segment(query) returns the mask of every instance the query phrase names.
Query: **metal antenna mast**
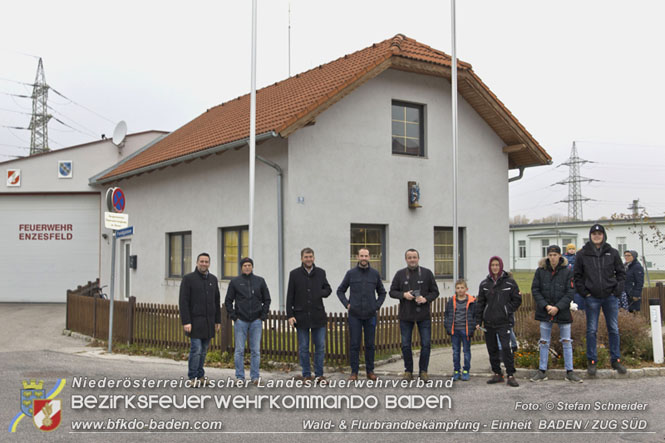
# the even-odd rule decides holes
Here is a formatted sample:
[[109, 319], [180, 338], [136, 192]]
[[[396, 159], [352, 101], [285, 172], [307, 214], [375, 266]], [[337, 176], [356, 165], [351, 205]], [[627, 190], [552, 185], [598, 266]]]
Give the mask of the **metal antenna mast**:
[[568, 185], [568, 198], [559, 202], [568, 204], [568, 217], [570, 221], [576, 221], [583, 220], [583, 208], [582, 203], [591, 199], [583, 196], [581, 190], [581, 182], [588, 182], [599, 181], [597, 180], [580, 176], [580, 165], [593, 162], [579, 158], [576, 147], [575, 141], [573, 141], [570, 157], [564, 162], [557, 166], [569, 166], [569, 175], [568, 179], [555, 183], [555, 185]]
[[48, 86], [45, 81], [42, 59], [39, 58], [38, 66], [32, 93], [32, 115], [29, 127], [31, 131], [30, 154], [31, 155], [49, 151], [48, 142], [48, 123], [51, 117], [47, 112]]

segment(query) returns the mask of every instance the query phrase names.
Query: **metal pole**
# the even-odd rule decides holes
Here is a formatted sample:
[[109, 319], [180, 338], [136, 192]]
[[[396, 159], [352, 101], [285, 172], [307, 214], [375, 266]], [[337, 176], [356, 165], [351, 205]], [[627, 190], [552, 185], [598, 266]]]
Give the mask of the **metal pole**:
[[644, 244], [643, 223], [644, 222], [643, 218], [640, 218], [640, 226], [641, 232], [640, 236], [641, 240], [641, 247], [642, 259], [644, 266], [645, 273], [647, 278], [647, 287], [650, 287], [650, 278], [647, 263], [645, 254], [644, 249]]
[[458, 148], [457, 97], [458, 93], [457, 80], [456, 34], [456, 23], [455, 0], [451, 0], [451, 38], [452, 50], [451, 55], [451, 78], [452, 88], [451, 92], [452, 102], [452, 139], [453, 145], [452, 155], [453, 173], [453, 233], [453, 286], [459, 277], [459, 267], [458, 263], [459, 259], [458, 224], [458, 219], [457, 208], [458, 202], [457, 179], [458, 165], [457, 152]]
[[289, 1], [288, 10], [288, 77], [292, 76], [291, 75], [291, 14], [290, 3]]
[[250, 105], [249, 166], [249, 213], [248, 234], [249, 238], [248, 253], [250, 257], [254, 257], [253, 250], [254, 207], [255, 187], [255, 166], [256, 144], [256, 46], [257, 24], [257, 0], [252, 0], [252, 21], [251, 66], [251, 84]]
[[110, 299], [109, 310], [109, 324], [108, 349], [108, 353], [112, 353], [112, 343], [113, 323], [114, 301], [115, 268], [116, 256], [116, 230], [112, 230], [112, 244], [111, 267], [109, 298]]

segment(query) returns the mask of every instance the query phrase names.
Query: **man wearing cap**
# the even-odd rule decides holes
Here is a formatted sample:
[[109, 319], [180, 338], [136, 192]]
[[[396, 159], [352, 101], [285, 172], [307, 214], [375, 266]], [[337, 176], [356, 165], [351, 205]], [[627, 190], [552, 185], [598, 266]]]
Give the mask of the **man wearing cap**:
[[232, 279], [229, 284], [225, 300], [225, 304], [229, 317], [234, 321], [235, 351], [234, 357], [236, 378], [244, 380], [245, 376], [244, 367], [244, 361], [245, 343], [249, 335], [250, 357], [250, 377], [253, 383], [257, 384], [259, 380], [260, 352], [260, 345], [262, 329], [262, 320], [267, 320], [271, 299], [265, 280], [253, 273], [253, 259], [245, 257], [240, 261], [241, 275]]
[[600, 310], [603, 310], [608, 331], [611, 362], [612, 368], [621, 374], [626, 374], [626, 368], [621, 364], [620, 355], [620, 340], [618, 322], [619, 298], [623, 290], [625, 278], [625, 271], [619, 252], [608, 243], [605, 228], [599, 224], [594, 224], [590, 230], [590, 240], [577, 252], [574, 270], [574, 278], [575, 288], [580, 295], [585, 298], [586, 305], [588, 374], [592, 376], [596, 375], [597, 355], [596, 337]]
[[547, 380], [547, 374], [549, 351], [553, 324], [557, 322], [563, 350], [564, 361], [567, 381], [581, 383], [582, 379], [573, 372], [573, 352], [571, 334], [572, 316], [570, 310], [570, 304], [573, 298], [574, 291], [572, 279], [574, 273], [568, 267], [568, 260], [561, 255], [561, 248], [557, 245], [552, 245], [547, 248], [547, 257], [541, 259], [532, 282], [532, 293], [535, 306], [535, 319], [540, 322], [540, 332], [539, 349], [540, 353], [539, 370], [531, 377], [531, 381], [535, 382]]
[[624, 290], [628, 298], [629, 305], [628, 310], [631, 312], [640, 311], [641, 307], [641, 298], [644, 281], [644, 270], [641, 264], [637, 259], [639, 254], [633, 250], [629, 250], [624, 253], [626, 276]]

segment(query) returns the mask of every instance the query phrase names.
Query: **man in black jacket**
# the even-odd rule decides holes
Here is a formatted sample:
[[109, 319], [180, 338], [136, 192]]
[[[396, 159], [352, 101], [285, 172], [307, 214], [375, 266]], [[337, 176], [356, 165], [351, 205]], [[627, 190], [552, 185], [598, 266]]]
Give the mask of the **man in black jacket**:
[[323, 300], [331, 294], [332, 290], [327, 280], [325, 270], [314, 265], [314, 251], [310, 248], [304, 248], [301, 252], [301, 259], [302, 265], [290, 272], [288, 284], [286, 305], [289, 324], [297, 329], [299, 359], [302, 369], [302, 377], [306, 380], [313, 380], [310, 367], [310, 330], [315, 349], [314, 356], [314, 366], [316, 381], [320, 384], [326, 383], [323, 374], [326, 328], [327, 320]]
[[[359, 368], [359, 354], [361, 339], [364, 329], [365, 361], [367, 378], [371, 380], [378, 379], [374, 373], [375, 334], [377, 314], [386, 297], [386, 292], [378, 271], [370, 267], [369, 259], [370, 257], [368, 248], [361, 248], [358, 252], [358, 265], [347, 272], [337, 291], [337, 296], [348, 311], [348, 318], [350, 333], [350, 357], [351, 373], [350, 380], [357, 380]], [[348, 300], [345, 295], [346, 291], [350, 286], [350, 296]]]
[[[507, 385], [514, 387], [520, 386], [514, 376], [515, 370], [513, 352], [510, 345], [511, 324], [513, 320], [513, 314], [522, 303], [518, 285], [510, 275], [503, 270], [503, 260], [497, 256], [492, 256], [489, 262], [489, 275], [480, 284], [476, 305], [477, 329], [483, 324], [486, 329], [485, 338], [491, 366], [494, 375], [487, 381], [488, 385], [504, 381], [500, 364], [502, 358], [505, 365], [507, 374]], [[499, 340], [501, 344], [501, 350], [499, 350]]]
[[245, 380], [244, 363], [245, 343], [249, 335], [250, 356], [250, 377], [253, 383], [257, 384], [259, 380], [260, 352], [260, 345], [262, 329], [262, 320], [267, 319], [271, 300], [265, 280], [261, 277], [253, 274], [253, 259], [245, 257], [240, 261], [241, 275], [232, 279], [229, 284], [225, 300], [225, 305], [230, 318], [234, 321], [235, 351], [234, 357], [236, 378]]
[[581, 383], [582, 379], [573, 372], [573, 352], [571, 334], [572, 316], [570, 310], [570, 304], [574, 296], [574, 288], [572, 278], [572, 271], [568, 267], [568, 260], [561, 255], [561, 248], [557, 245], [552, 245], [547, 247], [547, 256], [540, 261], [532, 282], [532, 294], [535, 306], [535, 320], [540, 321], [540, 333], [539, 350], [540, 354], [539, 369], [530, 379], [535, 382], [547, 380], [547, 370], [552, 328], [553, 323], [557, 323], [559, 327], [559, 334], [563, 349], [564, 362], [566, 371], [566, 381]]
[[439, 295], [439, 290], [433, 274], [429, 269], [419, 266], [419, 252], [414, 249], [409, 249], [404, 253], [407, 267], [397, 271], [393, 279], [389, 293], [390, 297], [400, 300], [399, 309], [399, 314], [401, 337], [401, 348], [405, 366], [404, 379], [409, 380], [413, 379], [412, 335], [414, 327], [417, 324], [421, 340], [421, 349], [419, 361], [419, 375], [424, 381], [428, 380], [428, 368], [431, 345], [431, 318], [430, 305]]
[[606, 242], [607, 238], [605, 228], [599, 224], [594, 224], [590, 229], [590, 240], [577, 252], [574, 270], [575, 287], [578, 293], [585, 298], [586, 305], [587, 333], [587, 344], [588, 374], [592, 376], [596, 375], [597, 355], [596, 337], [598, 326], [598, 321], [601, 308], [604, 314], [608, 331], [611, 362], [612, 368], [625, 375], [626, 371], [620, 360], [620, 340], [618, 324], [618, 300], [623, 290], [625, 278], [625, 270], [618, 251]]
[[220, 293], [217, 278], [208, 271], [210, 263], [210, 257], [206, 252], [198, 255], [195, 271], [184, 276], [181, 282], [179, 296], [179, 311], [185, 334], [189, 336], [191, 341], [188, 368], [188, 377], [195, 387], [205, 383], [205, 372], [203, 368], [211, 339], [220, 328], [221, 324]]

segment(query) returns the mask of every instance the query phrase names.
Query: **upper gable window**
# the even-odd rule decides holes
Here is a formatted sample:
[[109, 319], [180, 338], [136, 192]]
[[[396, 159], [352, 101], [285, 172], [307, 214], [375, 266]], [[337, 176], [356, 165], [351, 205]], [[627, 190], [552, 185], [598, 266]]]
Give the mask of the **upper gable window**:
[[393, 100], [392, 103], [392, 154], [410, 155], [424, 157], [425, 153], [424, 144], [424, 121], [423, 114], [424, 106], [420, 105], [407, 103]]

